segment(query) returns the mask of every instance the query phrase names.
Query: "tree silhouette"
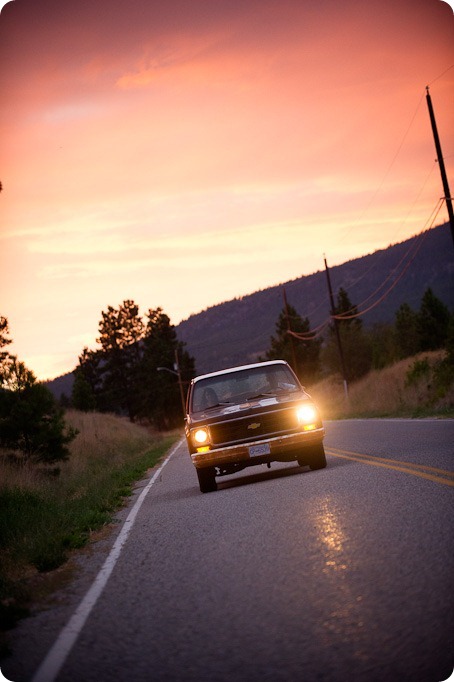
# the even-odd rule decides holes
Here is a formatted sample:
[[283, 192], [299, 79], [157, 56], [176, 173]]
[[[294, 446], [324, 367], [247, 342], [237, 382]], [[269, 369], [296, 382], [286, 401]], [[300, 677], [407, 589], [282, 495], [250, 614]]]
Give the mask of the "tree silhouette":
[[102, 318], [99, 325], [100, 335], [96, 342], [100, 343], [103, 356], [102, 372], [103, 376], [103, 401], [107, 408], [126, 413], [132, 422], [137, 415], [138, 409], [136, 397], [137, 380], [139, 375], [138, 368], [141, 358], [141, 349], [139, 343], [144, 333], [144, 326], [140, 316], [138, 306], [131, 300], [126, 300], [116, 309], [109, 305], [107, 312], [102, 312]]
[[1, 350], [3, 348], [12, 343], [12, 340], [8, 338], [9, 332], [9, 327], [7, 318], [0, 316], [0, 363], [3, 363], [9, 355], [8, 352]]
[[411, 356], [417, 353], [420, 348], [418, 326], [418, 315], [407, 303], [403, 303], [396, 312], [395, 319], [395, 327], [396, 339], [399, 357], [403, 358]]
[[[67, 459], [69, 455], [67, 446], [78, 432], [65, 426], [63, 411], [47, 387], [37, 381], [35, 375], [15, 356], [3, 351], [0, 354], [0, 447], [10, 450], [10, 455], [18, 460], [44, 463], [48, 464]], [[7, 318], [0, 317], [0, 349], [12, 342], [6, 337], [9, 332]]]
[[[357, 307], [351, 302], [348, 294], [345, 289], [340, 288], [337, 297], [334, 315], [341, 316], [337, 321], [344, 358], [347, 381], [354, 381], [368, 372], [372, 364], [372, 348], [368, 336], [363, 332], [362, 321], [358, 315]], [[329, 329], [327, 340], [322, 352], [323, 365], [331, 372], [341, 373], [341, 364], [336, 340], [334, 322]], [[346, 319], [342, 319], [343, 314]]]
[[[74, 407], [84, 410], [98, 409], [127, 415], [132, 421], [141, 418], [151, 420], [160, 430], [181, 423], [182, 418], [181, 399], [177, 376], [173, 375], [177, 352], [181, 379], [185, 383], [194, 376], [194, 359], [184, 350], [184, 344], [178, 341], [175, 328], [161, 308], [148, 310], [146, 324], [140, 316], [138, 306], [131, 300], [126, 300], [117, 308], [110, 306], [102, 315], [99, 325], [100, 336], [97, 340], [101, 347], [94, 351], [85, 348], [79, 359], [79, 364], [74, 373], [75, 377], [72, 398]], [[158, 372], [158, 367], [166, 367], [171, 372]]]
[[93, 409], [103, 410], [101, 395], [102, 381], [102, 351], [92, 351], [85, 346], [79, 358], [79, 364], [74, 371], [74, 381], [71, 398], [74, 407], [83, 411], [90, 411]]
[[420, 309], [417, 318], [417, 329], [419, 336], [419, 350], [424, 351], [435, 350], [444, 346], [448, 337], [448, 330], [450, 319], [450, 314], [448, 309], [440, 299], [435, 296], [431, 288], [428, 288], [424, 294], [422, 299]]
[[[185, 386], [195, 374], [194, 367], [194, 360], [186, 351], [183, 343], [178, 341], [175, 328], [171, 323], [169, 317], [159, 307], [148, 311], [145, 335], [143, 340], [142, 387], [142, 405], [144, 415], [151, 419], [160, 430], [181, 423], [182, 417], [182, 412], [180, 392], [175, 366], [177, 357], [181, 380]], [[171, 371], [158, 371], [157, 367], [164, 368]]]
[[96, 406], [96, 396], [90, 384], [84, 374], [81, 367], [78, 367], [74, 372], [74, 381], [72, 389], [71, 402], [74, 408], [84, 412], [89, 412], [95, 410]]
[[266, 360], [283, 359], [293, 366], [295, 357], [296, 366], [295, 370], [303, 384], [310, 384], [317, 380], [320, 374], [320, 354], [321, 342], [318, 338], [310, 339], [298, 339], [289, 334], [289, 325], [292, 332], [306, 335], [310, 334], [310, 323], [308, 318], [302, 318], [293, 306], [287, 304], [280, 314], [275, 326], [275, 335], [270, 338], [270, 348], [266, 354]]
[[42, 384], [36, 382], [25, 385], [21, 391], [11, 391], [0, 389], [0, 446], [11, 450], [16, 454], [16, 458], [33, 462], [49, 464], [68, 459], [69, 453], [67, 446], [77, 434], [76, 430], [66, 427], [62, 408], [58, 404], [50, 391]]

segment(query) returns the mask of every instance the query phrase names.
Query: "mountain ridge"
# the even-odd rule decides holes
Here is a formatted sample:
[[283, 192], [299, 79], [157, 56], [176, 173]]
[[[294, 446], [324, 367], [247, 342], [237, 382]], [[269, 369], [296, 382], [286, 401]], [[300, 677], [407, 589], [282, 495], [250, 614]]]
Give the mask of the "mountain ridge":
[[[197, 373], [203, 373], [253, 361], [268, 350], [270, 338], [275, 332], [276, 321], [284, 306], [283, 295], [284, 288], [287, 300], [301, 316], [309, 318], [312, 330], [329, 318], [330, 310], [325, 271], [319, 271], [213, 306], [182, 321], [176, 327], [178, 338], [186, 343], [188, 352], [195, 357]], [[358, 305], [378, 289], [382, 297], [388, 287], [393, 287], [384, 302], [362, 316], [365, 326], [369, 327], [375, 323], [393, 323], [396, 310], [405, 302], [417, 311], [425, 290], [429, 287], [452, 311], [454, 302], [454, 254], [449, 225], [444, 224], [394, 245], [330, 268], [330, 276], [335, 299], [341, 285], [347, 292], [353, 304]], [[402, 268], [407, 268], [402, 277]], [[392, 279], [393, 270], [397, 271]]]
[[[186, 349], [195, 359], [197, 373], [201, 374], [255, 361], [268, 350], [271, 336], [275, 333], [275, 324], [284, 305], [283, 296], [284, 288], [288, 303], [303, 317], [309, 317], [312, 330], [329, 318], [329, 301], [325, 271], [319, 270], [309, 275], [305, 275], [207, 308], [190, 316], [175, 326], [178, 339], [186, 343]], [[454, 305], [454, 252], [449, 225], [445, 223], [401, 242], [330, 268], [330, 276], [335, 299], [340, 286], [346, 290], [352, 303], [358, 306], [378, 290], [382, 296], [388, 287], [393, 287], [384, 301], [362, 317], [365, 326], [369, 327], [376, 323], [392, 323], [397, 310], [402, 303], [408, 303], [415, 311], [419, 308], [422, 296], [428, 287], [453, 311]], [[63, 393], [70, 396], [74, 375], [70, 372], [45, 383], [58, 399]]]

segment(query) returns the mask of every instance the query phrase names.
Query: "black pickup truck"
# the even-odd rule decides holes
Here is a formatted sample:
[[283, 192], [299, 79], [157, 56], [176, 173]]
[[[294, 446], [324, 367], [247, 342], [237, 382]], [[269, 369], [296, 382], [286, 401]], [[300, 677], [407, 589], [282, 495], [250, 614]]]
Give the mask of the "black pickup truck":
[[317, 407], [301, 385], [289, 365], [283, 359], [236, 367], [196, 377], [192, 381], [188, 393], [185, 431], [189, 452], [197, 473], [201, 492], [211, 492], [217, 489], [216, 477], [234, 473], [246, 467], [278, 461], [296, 461], [299, 466], [308, 465], [312, 470], [326, 467], [326, 459], [323, 445], [324, 429]]

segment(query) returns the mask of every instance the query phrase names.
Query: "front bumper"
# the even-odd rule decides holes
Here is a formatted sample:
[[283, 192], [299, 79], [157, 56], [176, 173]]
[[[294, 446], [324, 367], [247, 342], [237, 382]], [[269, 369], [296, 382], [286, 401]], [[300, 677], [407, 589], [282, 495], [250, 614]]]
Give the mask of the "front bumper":
[[[301, 452], [302, 448], [322, 443], [324, 435], [324, 427], [311, 431], [294, 433], [277, 437], [265, 438], [251, 442], [213, 449], [203, 452], [192, 453], [191, 458], [194, 465], [199, 469], [208, 467], [239, 463], [260, 463], [264, 461], [275, 461], [284, 460], [293, 454], [296, 459], [296, 452]], [[267, 444], [271, 447], [269, 454], [256, 457], [249, 454], [250, 447]]]

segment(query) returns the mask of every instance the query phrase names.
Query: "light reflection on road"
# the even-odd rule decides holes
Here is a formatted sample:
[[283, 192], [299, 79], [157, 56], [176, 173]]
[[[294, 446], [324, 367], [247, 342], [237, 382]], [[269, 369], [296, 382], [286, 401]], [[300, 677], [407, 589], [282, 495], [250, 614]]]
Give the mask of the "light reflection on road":
[[345, 514], [336, 509], [335, 501], [329, 497], [320, 502], [314, 517], [319, 544], [323, 557], [323, 573], [330, 584], [330, 590], [334, 595], [327, 617], [322, 624], [323, 632], [328, 644], [333, 645], [333, 640], [339, 640], [344, 645], [348, 643], [352, 648], [354, 657], [365, 662], [368, 658], [367, 648], [363, 639], [364, 618], [363, 599], [362, 595], [356, 594], [353, 588], [354, 582], [350, 572], [353, 567], [351, 563], [353, 540], [349, 537], [345, 525]]
[[343, 570], [347, 567], [344, 563], [340, 563], [342, 559], [343, 547], [345, 540], [345, 535], [340, 525], [340, 523], [334, 511], [330, 509], [328, 500], [325, 500], [319, 513], [316, 520], [320, 540], [325, 547], [326, 566], [338, 570]]

